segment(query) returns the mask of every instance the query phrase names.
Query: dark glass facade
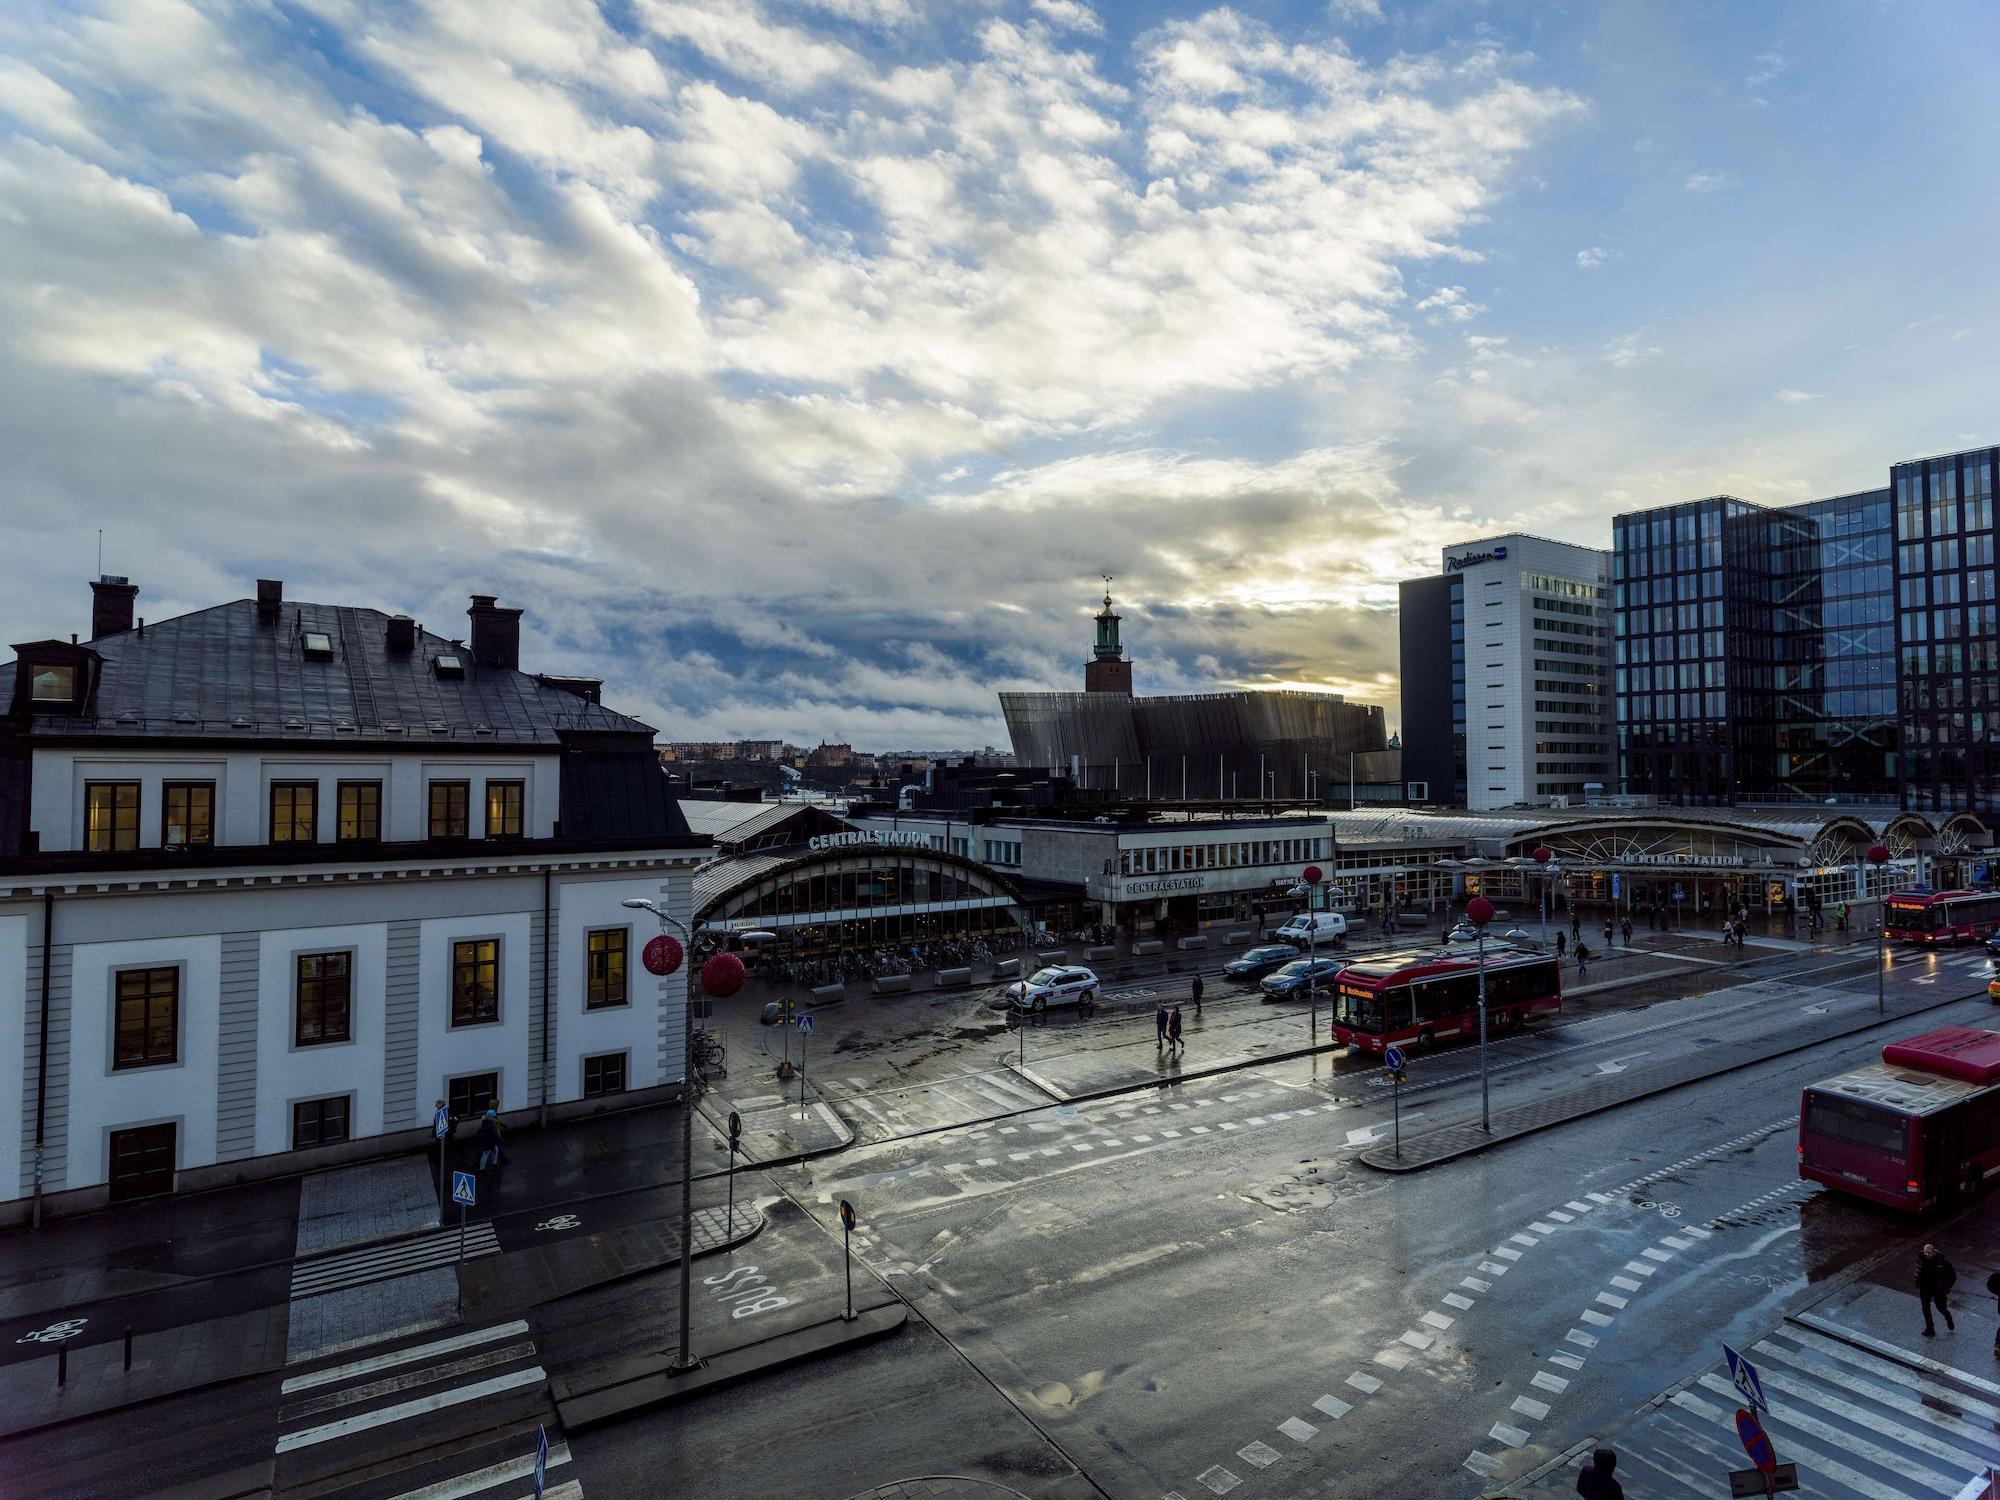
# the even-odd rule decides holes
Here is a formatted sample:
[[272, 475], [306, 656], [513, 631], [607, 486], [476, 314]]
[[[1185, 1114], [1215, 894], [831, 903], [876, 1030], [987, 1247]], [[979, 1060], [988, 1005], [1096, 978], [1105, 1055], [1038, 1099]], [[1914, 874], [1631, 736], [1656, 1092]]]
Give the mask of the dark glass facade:
[[1425, 785], [1424, 801], [1462, 808], [1466, 803], [1466, 763], [1465, 742], [1466, 674], [1463, 581], [1456, 573], [1404, 581], [1399, 587], [1402, 764], [1405, 782]]
[[1717, 806], [1741, 802], [1896, 803], [1898, 796], [1889, 492], [1872, 491], [1775, 510], [1724, 495], [1615, 518], [1613, 568], [1614, 662], [1620, 787], [1667, 804]]
[[2000, 754], [1993, 742], [2000, 725], [2000, 660], [1996, 662], [1994, 472], [2000, 449], [1988, 448], [1894, 465], [1891, 471], [1900, 670], [1899, 712], [1904, 736], [1905, 806], [1920, 810], [1990, 810], [2000, 806]]

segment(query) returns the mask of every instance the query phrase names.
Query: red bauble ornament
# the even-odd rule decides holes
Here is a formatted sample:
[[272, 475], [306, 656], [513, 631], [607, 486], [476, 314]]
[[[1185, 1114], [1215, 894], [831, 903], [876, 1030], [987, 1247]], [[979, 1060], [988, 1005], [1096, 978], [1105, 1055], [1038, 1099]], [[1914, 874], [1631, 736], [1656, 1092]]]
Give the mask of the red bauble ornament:
[[1323, 872], [1320, 866], [1310, 865], [1303, 870], [1303, 881], [1309, 885], [1317, 885], [1323, 879]]
[[642, 963], [650, 973], [660, 976], [671, 975], [679, 969], [685, 957], [683, 946], [676, 937], [666, 934], [660, 934], [649, 940], [642, 949]]
[[1866, 852], [1866, 858], [1873, 864], [1880, 865], [1887, 862], [1891, 857], [1891, 851], [1885, 846], [1879, 843], [1870, 847]]
[[702, 991], [711, 998], [728, 998], [739, 991], [747, 978], [743, 961], [734, 953], [718, 952], [705, 962], [700, 972]]
[[1496, 913], [1492, 902], [1483, 896], [1475, 896], [1466, 905], [1466, 916], [1474, 925], [1483, 926], [1491, 920]]

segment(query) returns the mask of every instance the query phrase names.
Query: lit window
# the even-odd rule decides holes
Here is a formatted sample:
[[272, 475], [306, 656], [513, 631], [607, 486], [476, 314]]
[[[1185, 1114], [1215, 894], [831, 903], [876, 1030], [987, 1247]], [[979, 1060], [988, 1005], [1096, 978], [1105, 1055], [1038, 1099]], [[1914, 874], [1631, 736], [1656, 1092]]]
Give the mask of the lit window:
[[37, 703], [71, 703], [75, 696], [75, 667], [66, 665], [45, 665], [32, 668], [31, 687], [31, 700]]
[[85, 846], [89, 852], [120, 852], [138, 848], [138, 826], [140, 799], [140, 787], [138, 782], [97, 782], [86, 784], [86, 813]]

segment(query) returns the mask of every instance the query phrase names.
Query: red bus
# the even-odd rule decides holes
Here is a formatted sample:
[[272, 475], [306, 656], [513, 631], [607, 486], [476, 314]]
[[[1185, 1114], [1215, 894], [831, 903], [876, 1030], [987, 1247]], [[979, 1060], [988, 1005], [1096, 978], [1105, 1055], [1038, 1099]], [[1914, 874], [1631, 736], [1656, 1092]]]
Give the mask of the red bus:
[[1917, 1213], [1963, 1204], [2000, 1173], [2000, 1033], [1956, 1026], [1941, 1028], [1883, 1047], [1883, 1060], [1803, 1090], [1798, 1151], [1800, 1176], [1873, 1201]]
[[2000, 893], [1956, 890], [1932, 893], [1894, 893], [1885, 898], [1887, 937], [1926, 944], [1952, 944], [1981, 941], [2000, 928]]
[[[1342, 969], [1336, 978], [1335, 1014], [1330, 1033], [1334, 1043], [1381, 1053], [1388, 1045], [1413, 1043], [1423, 1048], [1450, 1037], [1478, 1035], [1478, 954], [1468, 949], [1399, 951], [1372, 956]], [[1492, 942], [1485, 957], [1489, 1031], [1518, 1029], [1531, 1014], [1561, 1011], [1560, 965], [1553, 956]]]

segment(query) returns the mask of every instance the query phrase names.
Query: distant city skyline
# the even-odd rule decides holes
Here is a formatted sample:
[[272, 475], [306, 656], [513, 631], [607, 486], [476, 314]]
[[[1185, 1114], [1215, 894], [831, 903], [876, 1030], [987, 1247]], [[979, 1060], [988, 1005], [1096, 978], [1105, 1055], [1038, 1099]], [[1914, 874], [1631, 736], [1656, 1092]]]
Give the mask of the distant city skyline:
[[1981, 192], [2000, 127], [1974, 106], [1965, 64], [2000, 40], [1992, 7], [1467, 7], [1460, 0], [1121, 6], [1026, 0], [929, 7], [898, 0], [524, 0], [497, 10], [98, 3], [18, 6], [0, 33], [0, 525], [15, 563], [0, 610], [11, 641], [85, 630], [80, 583], [98, 569], [131, 577], [156, 620], [286, 580], [287, 595], [453, 618], [476, 591], [528, 609], [524, 656], [543, 670], [589, 672], [665, 738], [1001, 745], [998, 693], [1075, 686], [1103, 571], [1113, 573], [1139, 693], [1312, 686], [1397, 710], [1395, 588], [1454, 540], [1519, 530], [1605, 547], [1612, 514], [1725, 492], [1776, 505], [1878, 486], [1890, 462], [1993, 440], [1993, 203]]

